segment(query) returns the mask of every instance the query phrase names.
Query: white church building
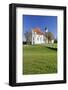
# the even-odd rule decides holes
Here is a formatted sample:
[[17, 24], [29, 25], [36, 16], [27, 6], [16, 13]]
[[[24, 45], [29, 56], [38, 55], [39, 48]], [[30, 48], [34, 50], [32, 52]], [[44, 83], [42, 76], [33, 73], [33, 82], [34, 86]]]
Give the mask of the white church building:
[[[48, 39], [45, 37], [45, 33], [40, 30], [41, 29], [37, 27], [37, 28], [32, 29], [31, 32], [28, 33], [28, 36], [26, 40], [27, 42], [33, 45], [34, 44], [43, 44], [48, 43]], [[50, 43], [54, 43], [54, 40], [51, 40]], [[45, 31], [48, 32], [48, 30]]]
[[42, 31], [38, 28], [36, 28], [32, 30], [32, 44], [44, 44], [45, 42], [45, 37], [43, 32], [40, 32]]

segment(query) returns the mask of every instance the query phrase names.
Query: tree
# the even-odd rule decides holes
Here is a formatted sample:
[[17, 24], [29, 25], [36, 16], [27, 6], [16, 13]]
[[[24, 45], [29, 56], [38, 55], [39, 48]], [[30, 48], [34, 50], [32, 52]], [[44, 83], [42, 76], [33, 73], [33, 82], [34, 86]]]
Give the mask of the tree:
[[27, 43], [27, 44], [31, 44], [32, 36], [31, 32], [26, 32], [25, 35]]
[[54, 40], [54, 36], [52, 32], [45, 32], [45, 37], [48, 39], [48, 43], [51, 43], [51, 40]]
[[56, 40], [55, 38], [54, 43], [57, 43], [57, 39]]

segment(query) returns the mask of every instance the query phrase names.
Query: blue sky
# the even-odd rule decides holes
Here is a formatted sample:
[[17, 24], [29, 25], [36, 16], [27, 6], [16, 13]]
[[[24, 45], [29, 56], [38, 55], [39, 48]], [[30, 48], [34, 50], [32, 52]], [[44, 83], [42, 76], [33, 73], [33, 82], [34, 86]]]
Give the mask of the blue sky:
[[25, 15], [21, 16], [23, 17], [23, 27], [24, 33], [27, 32], [31, 31], [32, 29], [38, 27], [44, 32], [45, 32], [45, 27], [47, 27], [49, 32], [52, 32], [53, 33], [55, 38], [57, 37], [57, 16], [45, 16], [31, 15]]

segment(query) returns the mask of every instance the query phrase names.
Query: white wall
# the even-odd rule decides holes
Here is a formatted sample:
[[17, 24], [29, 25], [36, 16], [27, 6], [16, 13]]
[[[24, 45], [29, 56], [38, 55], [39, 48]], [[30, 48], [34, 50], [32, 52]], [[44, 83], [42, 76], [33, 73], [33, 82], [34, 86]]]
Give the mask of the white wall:
[[[36, 35], [35, 40], [35, 44], [41, 44], [45, 43], [43, 40], [44, 36], [43, 38], [43, 35]], [[41, 38], [41, 39], [40, 40], [40, 38]]]
[[[67, 6], [68, 9], [68, 1], [68, 0], [0, 0], [0, 90], [16, 90], [14, 89], [19, 90], [37, 90], [35, 89], [40, 90], [67, 90], [68, 88], [68, 83], [66, 84], [61, 84], [53, 85], [49, 85], [35, 86], [31, 86], [27, 87], [29, 86], [25, 87], [17, 87], [11, 88], [13, 87], [8, 86], [8, 75], [9, 65], [8, 67], [9, 63], [9, 47], [8, 43], [9, 45], [8, 39], [9, 41], [9, 14], [8, 16], [9, 12], [8, 13], [9, 9], [8, 7], [10, 2], [11, 3], [26, 3], [31, 4], [29, 3], [33, 4], [37, 4], [48, 5], [56, 5], [63, 6]], [[68, 10], [67, 11], [67, 16], [68, 14]], [[67, 17], [67, 21], [68, 23], [68, 19]], [[68, 30], [67, 33], [68, 35]], [[67, 74], [68, 76], [68, 71]], [[68, 64], [68, 60], [67, 63]], [[68, 69], [68, 65], [67, 66]], [[67, 49], [68, 51], [68, 48]]]

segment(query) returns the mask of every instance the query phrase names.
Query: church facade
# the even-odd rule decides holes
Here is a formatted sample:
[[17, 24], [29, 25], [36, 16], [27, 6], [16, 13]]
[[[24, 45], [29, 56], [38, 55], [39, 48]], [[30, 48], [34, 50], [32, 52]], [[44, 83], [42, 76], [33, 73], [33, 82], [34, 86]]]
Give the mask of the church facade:
[[44, 44], [45, 42], [45, 37], [43, 32], [40, 32], [42, 31], [38, 28], [36, 28], [32, 30], [32, 44]]

